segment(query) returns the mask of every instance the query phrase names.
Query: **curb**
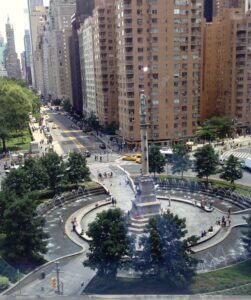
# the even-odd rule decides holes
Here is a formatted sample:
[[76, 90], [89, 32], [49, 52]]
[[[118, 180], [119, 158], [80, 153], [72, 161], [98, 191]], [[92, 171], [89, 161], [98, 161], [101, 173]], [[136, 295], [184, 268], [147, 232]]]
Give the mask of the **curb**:
[[[77, 245], [83, 249], [74, 253], [65, 255], [57, 258], [42, 265], [32, 271], [24, 276], [21, 280], [17, 282], [6, 290], [1, 293], [0, 292], [0, 296], [3, 295], [10, 295], [15, 291], [20, 288], [20, 284], [22, 286], [23, 282], [30, 277], [31, 277], [34, 275], [38, 276], [34, 279], [30, 281], [31, 282], [35, 280], [36, 279], [40, 278], [41, 274], [41, 273], [43, 270], [44, 269], [51, 266], [51, 265], [55, 264], [55, 262], [64, 260], [75, 256], [80, 255], [84, 253], [86, 249], [83, 246], [83, 245], [76, 241], [71, 239], [69, 235], [67, 233], [67, 235], [70, 239], [73, 242]], [[65, 228], [66, 226], [66, 222], [67, 222], [69, 218], [68, 218], [65, 223]], [[27, 284], [30, 282], [25, 283]]]

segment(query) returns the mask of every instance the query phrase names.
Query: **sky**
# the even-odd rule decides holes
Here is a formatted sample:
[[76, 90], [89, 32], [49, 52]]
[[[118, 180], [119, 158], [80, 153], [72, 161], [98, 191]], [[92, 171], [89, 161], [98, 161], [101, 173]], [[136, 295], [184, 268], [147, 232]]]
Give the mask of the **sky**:
[[[20, 55], [20, 53], [24, 51], [24, 45], [23, 40], [24, 34], [24, 30], [29, 28], [28, 27], [29, 23], [28, 18], [28, 13], [25, 14], [25, 9], [27, 12], [27, 0], [0, 0], [0, 31], [1, 33], [4, 37], [5, 43], [6, 41], [5, 29], [5, 25], [7, 21], [8, 15], [10, 19], [10, 23], [13, 25], [14, 29], [15, 40], [16, 48], [17, 53]], [[49, 0], [44, 0], [44, 5], [48, 5]]]

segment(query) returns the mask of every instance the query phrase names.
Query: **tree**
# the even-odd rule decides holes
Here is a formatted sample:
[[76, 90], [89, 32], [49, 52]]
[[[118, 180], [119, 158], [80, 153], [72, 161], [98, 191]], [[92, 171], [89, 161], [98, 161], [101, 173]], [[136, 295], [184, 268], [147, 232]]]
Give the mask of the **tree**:
[[87, 255], [88, 259], [83, 264], [93, 269], [98, 269], [98, 274], [103, 276], [114, 277], [116, 276], [117, 270], [120, 267], [124, 266], [125, 262], [121, 259], [130, 254], [129, 249], [129, 239], [127, 235], [127, 231], [124, 222], [122, 211], [119, 209], [109, 209], [108, 211], [104, 211], [98, 214], [94, 222], [90, 223], [88, 227], [87, 235], [92, 238], [89, 249], [90, 251]]
[[149, 277], [157, 281], [164, 281], [169, 288], [182, 288], [187, 286], [191, 281], [195, 273], [197, 261], [190, 256], [191, 252], [189, 248], [193, 243], [197, 241], [197, 238], [193, 236], [186, 239], [184, 238], [187, 233], [185, 219], [181, 219], [176, 215], [172, 214], [169, 210], [165, 214], [151, 218], [148, 225], [149, 236], [145, 236], [141, 239], [141, 243], [143, 250], [138, 252], [136, 256], [136, 269], [141, 271], [145, 277]]
[[230, 155], [225, 164], [222, 168], [221, 175], [220, 173], [220, 178], [221, 178], [227, 181], [230, 181], [231, 184], [234, 184], [234, 181], [238, 179], [242, 178], [243, 174], [242, 172], [241, 165], [240, 161], [235, 156], [231, 155]]
[[42, 164], [40, 160], [36, 160], [33, 158], [28, 158], [30, 159], [26, 159], [24, 165], [23, 170], [25, 171], [26, 175], [26, 179], [29, 185], [29, 190], [31, 191], [40, 190], [44, 188], [48, 185], [48, 176], [45, 170], [45, 168]]
[[64, 175], [64, 171], [65, 169], [62, 157], [60, 157], [57, 153], [53, 152], [54, 153], [49, 153], [44, 156], [41, 158], [41, 162], [46, 171], [48, 178], [49, 187], [55, 192]]
[[97, 117], [94, 113], [95, 112], [91, 112], [91, 113], [88, 119], [87, 118], [87, 123], [92, 129], [97, 131], [97, 129], [98, 131], [100, 127], [98, 118]]
[[4, 211], [1, 229], [5, 236], [3, 243], [4, 254], [7, 258], [16, 260], [17, 261], [27, 261], [31, 258], [34, 258], [41, 254], [46, 253], [46, 238], [48, 238], [47, 234], [43, 232], [43, 227], [45, 223], [44, 218], [38, 216], [36, 212], [36, 206], [31, 199], [26, 197], [21, 199], [11, 199], [9, 204]]
[[90, 173], [89, 168], [88, 168], [86, 163], [86, 159], [84, 156], [77, 152], [71, 152], [67, 163], [68, 169], [69, 169], [67, 173], [68, 173], [68, 177], [71, 183], [76, 183], [84, 179], [85, 180], [90, 180]]
[[198, 128], [196, 133], [200, 140], [201, 138], [202, 140], [211, 142], [211, 141], [215, 140], [216, 136], [216, 134], [213, 128], [209, 125], [203, 125], [203, 126]]
[[154, 173], [154, 177], [157, 171], [158, 175], [159, 174], [164, 172], [164, 168], [165, 164], [166, 164], [165, 159], [161, 153], [159, 147], [155, 146], [150, 147], [149, 152], [149, 171], [150, 173]]
[[212, 127], [214, 127], [218, 137], [222, 139], [222, 138], [231, 137], [233, 133], [233, 129], [232, 122], [231, 118], [227, 117], [214, 117], [210, 119], [209, 122]]
[[72, 106], [69, 99], [64, 99], [63, 102], [63, 109], [67, 112], [71, 112], [72, 110]]
[[117, 123], [113, 121], [112, 122], [106, 125], [104, 129], [104, 132], [109, 135], [115, 135], [117, 130], [119, 129], [119, 127]]
[[10, 192], [12, 192], [19, 197], [21, 197], [26, 194], [29, 190], [29, 184], [27, 179], [25, 170], [21, 168], [17, 169], [12, 169], [3, 182], [3, 190]]
[[17, 81], [3, 78], [0, 78], [0, 137], [2, 141], [3, 151], [6, 152], [6, 140], [12, 131], [19, 131], [24, 129], [28, 127], [29, 116], [29, 112], [33, 110], [37, 105], [37, 99], [27, 88], [22, 85]]
[[197, 149], [197, 150], [194, 155], [195, 159], [195, 167], [197, 174], [198, 178], [206, 177], [207, 182], [208, 184], [208, 177], [216, 172], [218, 163], [218, 156], [211, 145], [205, 145], [201, 148]]
[[174, 147], [173, 152], [173, 159], [172, 172], [175, 173], [181, 173], [182, 178], [183, 180], [183, 176], [184, 172], [188, 170], [191, 166], [191, 162], [189, 156], [189, 152], [185, 144], [178, 144]]

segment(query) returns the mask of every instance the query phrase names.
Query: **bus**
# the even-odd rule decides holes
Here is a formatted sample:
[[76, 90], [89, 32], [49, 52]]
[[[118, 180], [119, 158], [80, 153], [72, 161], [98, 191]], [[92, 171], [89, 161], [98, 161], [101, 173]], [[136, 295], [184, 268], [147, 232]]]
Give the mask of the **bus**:
[[166, 149], [161, 149], [160, 152], [165, 158], [167, 162], [172, 162], [173, 158], [173, 150], [170, 148]]

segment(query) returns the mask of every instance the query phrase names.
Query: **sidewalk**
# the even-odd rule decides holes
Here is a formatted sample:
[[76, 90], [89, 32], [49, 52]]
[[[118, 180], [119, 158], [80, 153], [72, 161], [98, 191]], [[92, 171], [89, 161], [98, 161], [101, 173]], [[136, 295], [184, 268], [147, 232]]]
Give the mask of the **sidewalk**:
[[[48, 153], [48, 149], [49, 145], [47, 142], [47, 139], [44, 134], [43, 131], [40, 130], [39, 125], [38, 123], [29, 123], [30, 129], [32, 134], [33, 140], [39, 143], [40, 156], [44, 155], [42, 154], [44, 153]], [[52, 146], [54, 151], [59, 155], [63, 155], [64, 153], [62, 148], [59, 143], [59, 142], [54, 141], [56, 142], [52, 142]], [[34, 127], [37, 129], [33, 130], [32, 131], [32, 127]], [[44, 143], [41, 143], [41, 141], [44, 141]]]

